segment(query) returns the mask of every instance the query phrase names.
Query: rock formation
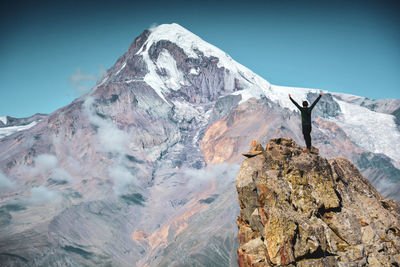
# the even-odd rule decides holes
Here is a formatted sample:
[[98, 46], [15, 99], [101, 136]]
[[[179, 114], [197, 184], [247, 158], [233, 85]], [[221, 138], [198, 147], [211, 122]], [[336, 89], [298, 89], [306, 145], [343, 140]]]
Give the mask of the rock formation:
[[[238, 237], [240, 245], [238, 252], [238, 261], [240, 266], [384, 266], [400, 266], [400, 206], [397, 202], [382, 198], [368, 180], [362, 177], [357, 168], [345, 158], [334, 158], [330, 160], [320, 156], [316, 148], [310, 153], [306, 153], [290, 138], [271, 139], [263, 153], [244, 160], [236, 181], [240, 207], [240, 215], [237, 220], [239, 231]], [[253, 141], [251, 150], [256, 150], [257, 143]]]

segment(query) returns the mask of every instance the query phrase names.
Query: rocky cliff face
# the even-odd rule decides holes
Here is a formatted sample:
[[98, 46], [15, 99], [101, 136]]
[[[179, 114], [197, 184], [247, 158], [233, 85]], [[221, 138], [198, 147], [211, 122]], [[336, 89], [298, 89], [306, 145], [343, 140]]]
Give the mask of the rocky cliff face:
[[383, 199], [367, 179], [362, 177], [357, 168], [345, 158], [334, 158], [329, 161], [318, 155], [318, 150], [306, 154], [291, 138], [277, 138], [270, 141], [262, 154], [246, 159], [242, 165], [236, 181], [240, 207], [240, 215], [237, 221], [239, 229], [239, 238], [238, 260], [240, 266], [363, 266], [400, 266], [400, 207], [397, 202]]

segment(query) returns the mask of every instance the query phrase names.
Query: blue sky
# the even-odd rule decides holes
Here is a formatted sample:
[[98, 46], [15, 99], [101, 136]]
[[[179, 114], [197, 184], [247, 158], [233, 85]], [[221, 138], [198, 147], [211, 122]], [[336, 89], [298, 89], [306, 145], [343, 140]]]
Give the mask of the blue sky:
[[[394, 1], [267, 1], [150, 1], [31, 1], [7, 0], [1, 2], [0, 17], [0, 116], [8, 115], [18, 117], [30, 116], [37, 112], [48, 113], [68, 104], [80, 95], [79, 86], [92, 87], [99, 73], [111, 67], [128, 48], [133, 40], [151, 25], [176, 22], [229, 54], [237, 61], [246, 66], [273, 84], [298, 87], [319, 88], [331, 91], [348, 93], [373, 98], [400, 98], [400, 30], [399, 5]], [[84, 83], [73, 83], [73, 77], [85, 77], [88, 81]]]

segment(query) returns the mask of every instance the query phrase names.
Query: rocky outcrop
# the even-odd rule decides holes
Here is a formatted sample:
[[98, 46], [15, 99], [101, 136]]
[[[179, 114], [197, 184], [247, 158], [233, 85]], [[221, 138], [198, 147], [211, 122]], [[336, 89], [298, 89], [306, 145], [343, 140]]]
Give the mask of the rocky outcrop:
[[[238, 252], [239, 266], [400, 266], [400, 205], [392, 200], [383, 199], [367, 179], [363, 178], [355, 166], [349, 161], [343, 158], [335, 158], [329, 161], [319, 155], [315, 148], [311, 153], [306, 153], [290, 138], [270, 139], [265, 151], [261, 154], [244, 160], [236, 181], [240, 207], [240, 215], [237, 220], [239, 231], [238, 237], [240, 245]], [[258, 146], [256, 142], [251, 146]]]

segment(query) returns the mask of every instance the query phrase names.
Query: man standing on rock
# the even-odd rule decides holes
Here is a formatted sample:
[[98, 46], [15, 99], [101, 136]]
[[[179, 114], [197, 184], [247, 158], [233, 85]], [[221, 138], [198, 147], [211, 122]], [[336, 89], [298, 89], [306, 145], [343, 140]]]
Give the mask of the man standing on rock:
[[290, 94], [288, 94], [290, 99], [296, 106], [300, 111], [301, 112], [302, 124], [302, 132], [304, 136], [305, 142], [307, 147], [306, 151], [307, 153], [311, 151], [311, 129], [312, 131], [311, 122], [311, 112], [314, 107], [320, 99], [321, 98], [323, 93], [321, 91], [319, 96], [313, 103], [310, 107], [308, 107], [308, 103], [307, 101], [303, 101], [303, 107], [300, 106], [297, 102], [292, 99]]

